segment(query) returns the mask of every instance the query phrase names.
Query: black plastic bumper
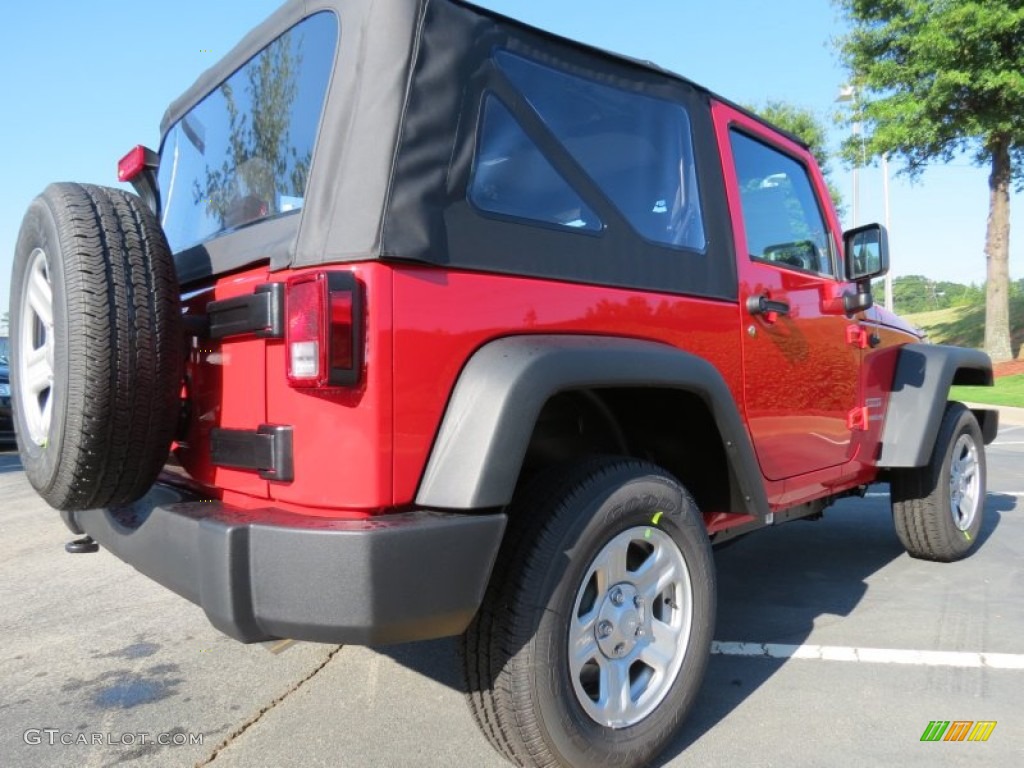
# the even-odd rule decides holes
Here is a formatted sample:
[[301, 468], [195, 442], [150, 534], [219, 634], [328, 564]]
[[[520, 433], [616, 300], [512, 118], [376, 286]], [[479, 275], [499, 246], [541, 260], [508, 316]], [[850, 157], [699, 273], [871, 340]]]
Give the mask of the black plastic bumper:
[[202, 499], [176, 487], [158, 483], [141, 501], [127, 507], [74, 513], [67, 522], [146, 575], [202, 607], [215, 627], [244, 643], [283, 638], [363, 645], [393, 643], [447, 636], [462, 633], [479, 607], [506, 523], [505, 514], [455, 514], [427, 511], [394, 514], [363, 521], [337, 521], [297, 515], [276, 509], [243, 510]]

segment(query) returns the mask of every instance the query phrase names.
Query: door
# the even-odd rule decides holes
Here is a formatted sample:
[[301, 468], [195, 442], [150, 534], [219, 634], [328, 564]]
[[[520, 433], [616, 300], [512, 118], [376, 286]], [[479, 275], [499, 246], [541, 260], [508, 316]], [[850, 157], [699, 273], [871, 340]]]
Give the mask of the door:
[[722, 154], [737, 251], [744, 376], [744, 399], [750, 432], [764, 476], [775, 481], [840, 465], [852, 458], [851, 429], [856, 411], [861, 353], [859, 345], [846, 341], [850, 321], [843, 311], [840, 261], [834, 233], [839, 231], [830, 205], [824, 205], [828, 191], [807, 150], [784, 139], [738, 111], [715, 104], [716, 130]]

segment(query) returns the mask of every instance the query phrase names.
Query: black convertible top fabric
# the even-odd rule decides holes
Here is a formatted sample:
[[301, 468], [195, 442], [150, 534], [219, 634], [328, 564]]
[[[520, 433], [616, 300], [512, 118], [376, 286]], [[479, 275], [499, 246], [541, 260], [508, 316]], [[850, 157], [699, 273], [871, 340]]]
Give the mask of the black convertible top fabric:
[[[374, 258], [388, 258], [732, 299], [736, 295], [735, 268], [720, 163], [711, 125], [709, 91], [658, 67], [566, 40], [458, 0], [289, 0], [171, 104], [161, 122], [162, 135], [200, 100], [281, 34], [312, 14], [328, 10], [339, 18], [340, 38], [303, 206], [296, 226], [264, 253], [275, 270]], [[641, 239], [607, 206], [600, 213], [611, 222], [601, 238], [499, 221], [479, 215], [464, 197], [475, 147], [479, 105], [485, 93], [498, 93], [529, 126], [532, 116], [493, 63], [493, 51], [506, 49], [605, 83], [682, 104], [690, 116], [708, 243], [703, 253], [655, 245]], [[240, 267], [239, 259], [227, 256], [233, 240], [244, 241], [245, 253], [258, 253], [258, 222], [250, 232], [225, 235], [177, 257], [192, 279]], [[576, 186], [588, 187], [587, 179], [570, 179]]]

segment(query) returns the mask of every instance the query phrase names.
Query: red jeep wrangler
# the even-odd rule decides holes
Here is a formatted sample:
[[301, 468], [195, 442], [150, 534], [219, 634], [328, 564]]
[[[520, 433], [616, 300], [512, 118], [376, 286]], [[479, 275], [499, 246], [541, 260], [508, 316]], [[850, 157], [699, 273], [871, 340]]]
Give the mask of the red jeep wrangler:
[[204, 609], [215, 627], [245, 643], [280, 637], [361, 645], [462, 635], [469, 706], [495, 749], [519, 765], [643, 766], [671, 739], [695, 698], [708, 657], [716, 610], [711, 545], [770, 524], [808, 516], [876, 481], [890, 483], [896, 532], [911, 556], [953, 561], [971, 550], [983, 518], [986, 445], [996, 434], [997, 414], [946, 402], [951, 383], [992, 384], [991, 361], [981, 352], [925, 344], [913, 328], [872, 304], [870, 281], [888, 269], [886, 234], [877, 224], [842, 233], [820, 172], [801, 141], [675, 74], [558, 38], [456, 0], [290, 0], [171, 105], [163, 119], [159, 153], [138, 146], [121, 161], [118, 174], [140, 194], [80, 184], [52, 184], [29, 208], [18, 240], [12, 287], [13, 390], [20, 454], [30, 481], [80, 538], [68, 549], [87, 552], [100, 545]]

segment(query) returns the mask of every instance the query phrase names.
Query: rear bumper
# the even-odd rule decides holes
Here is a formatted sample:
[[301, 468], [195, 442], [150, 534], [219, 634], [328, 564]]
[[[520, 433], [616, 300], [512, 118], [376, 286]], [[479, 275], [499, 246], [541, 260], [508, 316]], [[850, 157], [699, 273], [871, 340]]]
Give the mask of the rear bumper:
[[506, 523], [505, 514], [458, 514], [419, 511], [382, 516], [373, 520], [343, 521], [312, 518], [273, 509], [243, 510], [206, 500], [173, 486], [158, 483], [143, 499], [128, 507], [74, 513], [66, 520], [139, 571], [203, 608], [214, 627], [245, 643], [281, 638], [364, 645], [404, 642], [459, 634], [468, 626], [483, 596]]

